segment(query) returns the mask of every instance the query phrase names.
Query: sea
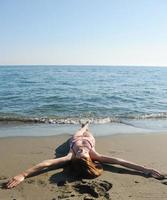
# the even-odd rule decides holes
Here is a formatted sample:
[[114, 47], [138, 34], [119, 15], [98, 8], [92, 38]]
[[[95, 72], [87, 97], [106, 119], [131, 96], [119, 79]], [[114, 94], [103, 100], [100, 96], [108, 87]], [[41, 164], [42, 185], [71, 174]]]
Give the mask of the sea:
[[43, 136], [67, 133], [71, 134], [80, 127], [80, 124], [84, 123], [89, 119], [92, 130], [96, 132], [95, 135], [121, 134], [128, 133], [148, 133], [167, 132], [167, 67], [151, 67], [129, 66], [74, 66], [34, 65], [4, 66], [0, 65], [0, 137], [15, 136]]

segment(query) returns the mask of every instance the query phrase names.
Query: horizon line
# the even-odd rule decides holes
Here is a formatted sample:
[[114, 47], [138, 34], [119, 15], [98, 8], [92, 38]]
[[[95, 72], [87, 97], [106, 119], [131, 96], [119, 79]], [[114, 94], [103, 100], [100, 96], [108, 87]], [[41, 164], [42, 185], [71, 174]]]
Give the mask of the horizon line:
[[159, 65], [161, 66], [157, 65], [131, 65], [133, 64], [127, 65], [118, 65], [110, 64], [112, 65], [106, 64], [102, 65], [104, 64], [0, 64], [0, 67], [5, 66], [63, 66], [61, 67], [66, 66], [75, 66], [73, 67], [82, 66], [92, 66], [107, 67], [167, 67], [167, 65]]

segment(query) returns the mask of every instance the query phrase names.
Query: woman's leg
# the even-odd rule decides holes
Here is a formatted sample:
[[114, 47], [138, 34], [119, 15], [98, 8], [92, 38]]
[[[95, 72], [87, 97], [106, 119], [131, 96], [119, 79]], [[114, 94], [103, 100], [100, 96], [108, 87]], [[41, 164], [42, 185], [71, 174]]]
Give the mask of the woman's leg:
[[95, 147], [95, 139], [92, 133], [88, 130], [89, 122], [87, 122], [82, 128], [73, 135], [70, 141], [71, 145], [72, 145], [72, 141], [78, 138], [79, 137], [83, 137], [81, 136], [86, 137], [87, 137], [89, 141], [90, 140], [92, 144], [92, 147]]
[[73, 136], [74, 137], [84, 136], [84, 133], [88, 131], [89, 122], [87, 122], [83, 125], [82, 126]]

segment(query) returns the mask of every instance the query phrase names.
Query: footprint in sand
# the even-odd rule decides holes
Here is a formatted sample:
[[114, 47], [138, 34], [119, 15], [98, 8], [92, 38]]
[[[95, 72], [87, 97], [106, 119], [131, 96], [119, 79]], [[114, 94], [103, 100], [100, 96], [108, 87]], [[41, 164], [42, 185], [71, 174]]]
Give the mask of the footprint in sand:
[[[112, 187], [112, 185], [110, 182], [103, 180], [84, 180], [80, 181], [77, 181], [72, 183], [64, 182], [61, 181], [61, 183], [57, 185], [62, 188], [62, 195], [60, 193], [59, 198], [60, 200], [63, 196], [65, 199], [69, 199], [73, 198], [75, 199], [90, 200], [98, 199], [109, 200], [110, 198], [110, 196], [108, 192]], [[68, 195], [68, 191], [69, 189], [69, 193]], [[65, 193], [63, 191], [67, 191]], [[66, 195], [64, 194], [66, 193]]]
[[86, 180], [82, 181], [78, 183], [76, 183], [73, 187], [75, 190], [81, 194], [86, 194], [90, 196], [95, 198], [104, 197], [104, 199], [108, 199], [110, 198], [109, 195], [108, 191], [111, 189], [112, 185], [110, 182], [102, 180], [90, 181], [84, 181]]

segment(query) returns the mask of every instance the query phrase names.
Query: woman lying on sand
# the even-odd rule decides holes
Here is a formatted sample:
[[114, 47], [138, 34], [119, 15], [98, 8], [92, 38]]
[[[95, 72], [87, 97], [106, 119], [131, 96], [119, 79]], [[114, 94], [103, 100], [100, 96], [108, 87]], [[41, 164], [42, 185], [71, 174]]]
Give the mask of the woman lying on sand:
[[136, 170], [146, 175], [148, 175], [158, 179], [163, 179], [163, 175], [159, 172], [156, 170], [148, 168], [119, 158], [111, 157], [106, 156], [99, 153], [95, 150], [95, 139], [91, 133], [88, 130], [89, 123], [87, 122], [82, 128], [71, 137], [70, 142], [70, 148], [69, 153], [65, 156], [64, 157], [47, 160], [44, 161], [31, 168], [12, 178], [7, 182], [6, 187], [7, 188], [12, 188], [16, 186], [23, 181], [27, 177], [48, 167], [55, 166], [60, 164], [64, 164], [69, 161], [71, 161], [71, 165], [75, 171], [75, 172], [79, 173], [77, 175], [82, 177], [85, 178], [94, 178], [99, 176], [103, 172], [102, 167], [100, 163], [106, 163], [120, 165], [131, 169]]

